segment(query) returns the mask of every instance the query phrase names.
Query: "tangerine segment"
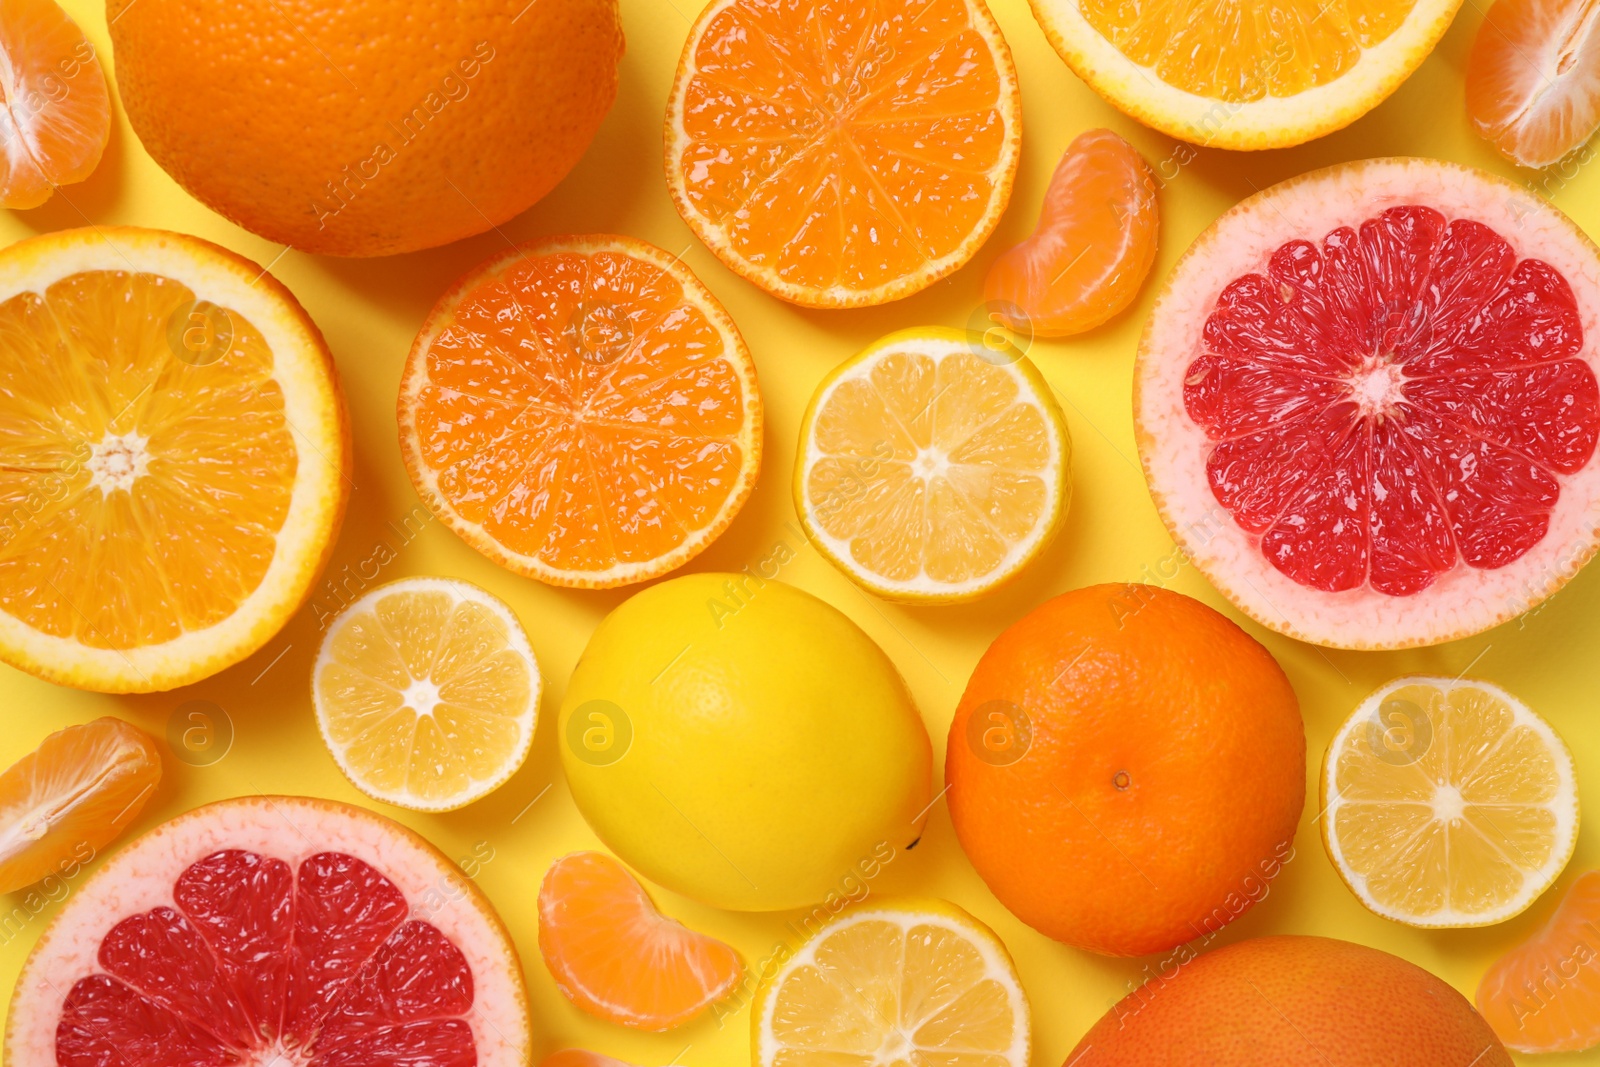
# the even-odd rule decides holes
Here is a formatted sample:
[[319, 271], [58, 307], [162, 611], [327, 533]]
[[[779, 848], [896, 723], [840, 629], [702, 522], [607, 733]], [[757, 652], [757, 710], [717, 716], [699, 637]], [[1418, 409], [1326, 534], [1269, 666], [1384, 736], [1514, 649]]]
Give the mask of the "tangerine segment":
[[197, 239], [149, 231], [101, 229], [53, 234], [12, 246], [0, 258], [0, 515], [0, 657], [52, 680], [115, 691], [161, 689], [192, 681], [254, 652], [301, 603], [331, 545], [344, 500], [347, 434], [330, 355], [294, 298], [257, 266]]
[[1477, 131], [1508, 159], [1527, 167], [1547, 167], [1588, 141], [1600, 125], [1600, 0], [1498, 0], [1487, 12], [1470, 53], [1465, 76], [1467, 111]]
[[140, 812], [161, 778], [161, 758], [151, 737], [121, 720], [106, 716], [87, 724], [69, 727], [46, 736], [40, 746], [0, 773], [0, 878], [0, 892], [10, 893], [52, 875], [68, 878], [118, 836]]
[[707, 7], [689, 34], [668, 104], [666, 174], [675, 205], [693, 230], [731, 268], [775, 295], [806, 306], [835, 307], [876, 304], [908, 295], [961, 267], [991, 233], [1010, 195], [1020, 146], [1020, 96], [1012, 60], [998, 25], [980, 0], [892, 0], [872, 5], [796, 0], [719, 0]]
[[57, 187], [86, 180], [98, 164], [110, 134], [110, 103], [105, 77], [94, 50], [79, 28], [54, 0], [8, 0], [0, 13], [0, 207], [22, 209], [37, 207], [49, 199]]
[[[538, 899], [540, 950], [562, 994], [585, 1011], [619, 1025], [660, 1032], [685, 1024], [730, 994], [743, 977], [743, 965], [733, 947], [660, 915], [637, 880], [615, 860], [598, 852], [577, 852], [556, 860], [544, 877]], [[617, 1061], [570, 1049], [563, 1056], [562, 1067], [582, 1067], [587, 1056], [592, 1067], [609, 1067]]]
[[1034, 234], [999, 257], [991, 267], [985, 283], [985, 299], [993, 313], [1013, 329], [1044, 337], [1070, 336], [1097, 327], [1125, 309], [1138, 293], [1155, 259], [1159, 229], [1155, 184], [1148, 165], [1130, 144], [1111, 130], [1099, 129], [1080, 134], [1063, 154], [1050, 181]]
[[1542, 929], [1493, 963], [1479, 984], [1475, 999], [1478, 1009], [1508, 1048], [1525, 1053], [1574, 1052], [1600, 1047], [1600, 871], [1587, 871], [1573, 882]]
[[1433, 678], [1401, 678], [1369, 697], [1343, 726], [1330, 747], [1324, 769], [1325, 843], [1337, 870], [1363, 903], [1380, 915], [1421, 927], [1485, 926], [1520, 913], [1556, 879], [1573, 851], [1577, 830], [1577, 801], [1571, 755], [1549, 724], [1507, 692], [1486, 683]]
[[517, 572], [560, 586], [601, 587], [641, 581], [673, 569], [699, 553], [730, 523], [753, 487], [761, 449], [761, 407], [753, 362], [727, 312], [680, 261], [643, 242], [616, 236], [560, 237], [514, 250], [479, 266], [442, 297], [411, 349], [398, 401], [401, 445], [408, 471], [425, 503], [474, 548]]

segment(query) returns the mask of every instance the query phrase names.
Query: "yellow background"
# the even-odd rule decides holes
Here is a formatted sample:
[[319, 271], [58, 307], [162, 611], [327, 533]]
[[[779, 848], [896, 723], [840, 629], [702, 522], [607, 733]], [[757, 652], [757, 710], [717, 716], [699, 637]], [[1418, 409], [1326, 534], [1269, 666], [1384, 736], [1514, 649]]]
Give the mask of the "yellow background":
[[[374, 261], [325, 259], [287, 250], [242, 231], [193, 201], [150, 161], [120, 114], [100, 170], [38, 210], [0, 213], [0, 242], [91, 222], [151, 225], [198, 234], [260, 261], [293, 290], [325, 333], [343, 374], [355, 435], [354, 493], [329, 574], [364, 561], [419, 504], [400, 463], [393, 410], [403, 358], [432, 301], [462, 272], [514, 241], [560, 232], [623, 232], [681, 254], [738, 322], [758, 364], [768, 421], [765, 468], [757, 491], [731, 529], [690, 568], [734, 570], [769, 557], [780, 541], [796, 553], [779, 576], [836, 604], [879, 641], [909, 681], [934, 741], [937, 777], [949, 719], [974, 662], [999, 631], [1053, 593], [1101, 581], [1155, 579], [1237, 616], [1192, 567], [1171, 576], [1172, 543], [1151, 505], [1137, 461], [1130, 414], [1130, 375], [1138, 334], [1155, 289], [1185, 247], [1218, 214], [1253, 191], [1317, 166], [1369, 156], [1411, 154], [1457, 160], [1525, 179], [1473, 135], [1463, 111], [1462, 70], [1483, 12], [1469, 0], [1434, 55], [1386, 103], [1348, 129], [1301, 148], [1248, 155], [1201, 149], [1174, 175], [1174, 142], [1127, 119], [1089, 91], [1053, 53], [1022, 0], [996, 0], [995, 11], [1016, 59], [1024, 100], [1024, 152], [1014, 195], [1000, 228], [967, 268], [914, 297], [873, 310], [802, 311], [768, 296], [726, 270], [691, 234], [672, 208], [662, 179], [662, 119], [673, 70], [698, 0], [621, 0], [628, 45], [617, 103], [581, 164], [548, 198], [501, 230], [428, 252]], [[835, 364], [889, 330], [928, 323], [964, 327], [977, 307], [988, 263], [1031, 229], [1049, 173], [1071, 137], [1102, 125], [1124, 134], [1164, 176], [1160, 254], [1140, 302], [1108, 325], [1076, 340], [1034, 344], [1031, 355], [1058, 393], [1073, 433], [1075, 494], [1062, 535], [1018, 582], [971, 607], [916, 609], [890, 605], [862, 594], [791, 532], [790, 472], [799, 419], [815, 384]], [[541, 725], [528, 763], [500, 791], [460, 812], [430, 817], [372, 804], [420, 831], [454, 857], [493, 854], [476, 876], [513, 931], [530, 985], [540, 1054], [574, 1043], [642, 1064], [734, 1067], [748, 1062], [748, 1011], [662, 1035], [640, 1035], [588, 1019], [559, 996], [537, 952], [535, 894], [547, 864], [566, 851], [600, 846], [575, 809], [560, 771], [554, 725], [565, 682], [594, 624], [628, 594], [551, 589], [498, 568], [432, 522], [379, 575], [440, 574], [474, 580], [508, 600], [528, 628], [547, 683]], [[129, 698], [70, 691], [0, 666], [0, 763], [19, 758], [51, 730], [112, 713], [164, 737], [171, 714], [187, 700], [210, 700], [226, 712], [237, 731], [231, 752], [209, 767], [166, 758], [166, 777], [134, 833], [209, 800], [261, 792], [292, 792], [363, 802], [337, 771], [316, 735], [307, 683], [319, 633], [310, 607], [249, 661], [189, 689]], [[1402, 672], [1471, 673], [1502, 684], [1550, 719], [1573, 747], [1585, 809], [1600, 810], [1600, 727], [1593, 679], [1600, 632], [1600, 566], [1592, 566], [1534, 615], [1460, 643], [1391, 654], [1333, 652], [1293, 642], [1240, 619], [1281, 661], [1301, 698], [1312, 768], [1337, 725], [1369, 690]], [[1054, 1067], [1149, 961], [1103, 959], [1055, 944], [1020, 924], [993, 899], [959, 850], [943, 803], [936, 805], [922, 846], [886, 867], [874, 891], [930, 893], [956, 901], [993, 926], [1013, 952], [1034, 1007], [1036, 1066]], [[1590, 824], [1560, 885], [1523, 917], [1490, 929], [1422, 933], [1370, 915], [1346, 890], [1328, 863], [1309, 801], [1291, 861], [1262, 902], [1218, 940], [1292, 931], [1338, 936], [1405, 955], [1470, 996], [1488, 963], [1537, 926], [1576, 873], [1600, 863], [1600, 840]], [[657, 890], [664, 911], [734, 943], [750, 962], [767, 956], [791, 916], [724, 914]], [[1600, 238], [1600, 166], [1558, 185], [1553, 200]], [[56, 904], [15, 930], [0, 929], [0, 988], [7, 989]], [[103, 7], [95, 0], [66, 3], [113, 73]], [[1594, 1054], [1541, 1060], [1552, 1065], [1600, 1062]], [[23, 902], [19, 893], [0, 903], [0, 914]]]

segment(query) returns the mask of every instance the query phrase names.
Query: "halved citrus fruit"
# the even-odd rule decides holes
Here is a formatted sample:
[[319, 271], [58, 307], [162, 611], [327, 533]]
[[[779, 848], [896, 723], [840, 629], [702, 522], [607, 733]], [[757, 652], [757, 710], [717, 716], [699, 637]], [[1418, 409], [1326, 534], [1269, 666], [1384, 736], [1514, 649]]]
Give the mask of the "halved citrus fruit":
[[47, 736], [39, 747], [0, 773], [0, 893], [9, 893], [53, 874], [60, 876], [75, 872], [121, 833], [143, 808], [161, 778], [161, 756], [149, 735], [120, 720], [106, 716], [83, 725], [68, 727]]
[[1013, 576], [1046, 548], [1063, 521], [1070, 497], [1070, 432], [1043, 376], [1014, 346], [991, 348], [961, 331], [929, 326], [901, 331], [881, 339], [831, 372], [819, 386], [803, 419], [794, 482], [796, 509], [808, 537], [823, 555], [864, 588], [886, 597], [911, 601], [957, 601], [979, 596]]
[[754, 1067], [843, 1067], [850, 1064], [924, 1064], [945, 1067], [1027, 1067], [1032, 1030], [1028, 1002], [1006, 948], [989, 928], [958, 907], [939, 899], [867, 905], [842, 912], [763, 978], [752, 1017]]
[[1384, 159], [1338, 165], [1276, 185], [1226, 212], [1197, 240], [1173, 271], [1148, 320], [1135, 371], [1135, 410], [1140, 453], [1157, 507], [1183, 551], [1237, 607], [1261, 623], [1298, 639], [1345, 648], [1404, 648], [1463, 637], [1508, 620], [1554, 593], [1591, 557], [1600, 538], [1600, 466], [1594, 459], [1600, 416], [1593, 331], [1600, 330], [1600, 259], [1592, 242], [1561, 212], [1519, 186], [1471, 168], [1431, 160]]
[[468, 581], [413, 576], [368, 591], [342, 611], [326, 630], [314, 669], [313, 697], [320, 733], [340, 769], [359, 790], [376, 799], [417, 810], [444, 811], [462, 807], [498, 788], [518, 769], [528, 754], [535, 728], [542, 684], [537, 663], [520, 621], [506, 604]]
[[763, 289], [791, 302], [818, 308], [881, 304], [922, 289], [964, 265], [992, 231], [1009, 199], [1019, 155], [1021, 106], [1015, 67], [998, 25], [981, 0], [885, 0], [867, 5], [713, 0], [689, 31], [668, 103], [665, 166], [672, 199], [689, 226], [724, 263]]
[[754, 364], [735, 326], [716, 299], [679, 260], [642, 241], [616, 236], [558, 237], [511, 250], [473, 269], [440, 299], [415, 341], [405, 368], [399, 399], [400, 440], [407, 471], [426, 505], [473, 548], [516, 572], [562, 587], [607, 587], [642, 581], [671, 571], [701, 552], [728, 526], [752, 490], [760, 464], [762, 415]]
[[1449, 26], [1462, 0], [1356, 0], [1335, 5], [1324, 0], [1221, 0], [1215, 3], [1175, 0], [1130, 5], [1109, 0], [1030, 0], [1035, 15], [1057, 52], [1092, 89], [1134, 119], [1184, 141], [1215, 148], [1264, 149], [1295, 145], [1345, 127], [1383, 101], [1425, 60]]
[[289, 292], [256, 264], [194, 237], [132, 228], [99, 227], [31, 237], [0, 252], [0, 477], [0, 659], [56, 683], [114, 692], [162, 690], [193, 682], [243, 659], [269, 640], [305, 600], [332, 546], [348, 492], [349, 430], [332, 359], [318, 330]]
[[1477, 131], [1508, 159], [1527, 167], [1550, 166], [1589, 140], [1600, 126], [1600, 5], [1593, 0], [1497, 0], [1487, 12], [1474, 41], [1465, 73], [1467, 110]]
[[67, 900], [22, 967], [7, 1018], [4, 1051], [8, 1067], [104, 1064], [151, 1067], [293, 1063], [316, 1067], [414, 1067], [419, 1064], [525, 1067], [532, 1054], [527, 996], [515, 947], [486, 897], [453, 863], [414, 832], [365, 810], [307, 797], [254, 796], [201, 807], [156, 828], [111, 858]]
[[1338, 730], [1325, 757], [1322, 776], [1324, 845], [1335, 868], [1360, 901], [1377, 914], [1412, 926], [1434, 928], [1490, 925], [1521, 913], [1555, 881], [1574, 851], [1578, 828], [1578, 802], [1571, 754], [1550, 725], [1514, 696], [1487, 682], [1417, 676], [1393, 680], [1368, 697]]
[[1126, 308], [1138, 294], [1156, 257], [1159, 226], [1155, 181], [1146, 162], [1129, 143], [1111, 130], [1097, 129], [1077, 136], [1062, 156], [1048, 186], [1034, 233], [993, 261], [985, 281], [985, 298], [989, 309], [1014, 330], [1029, 336], [1060, 337], [1082, 333], [1104, 323]]
[[1505, 1046], [1524, 1053], [1579, 1052], [1600, 1046], [1600, 906], [1600, 871], [1587, 871], [1572, 883], [1543, 928], [1496, 961], [1485, 974], [1474, 997], [1478, 1008]]
[[107, 83], [95, 51], [80, 29], [54, 0], [7, 0], [0, 12], [0, 208], [25, 209], [40, 206], [61, 186], [86, 180], [98, 165], [110, 134], [110, 104]]
[[584, 1011], [613, 1023], [649, 1031], [663, 1031], [688, 1023], [734, 990], [745, 973], [737, 951], [717, 939], [693, 931], [659, 913], [638, 881], [618, 862], [598, 852], [577, 852], [558, 859], [546, 873], [538, 894], [539, 946], [560, 992]]

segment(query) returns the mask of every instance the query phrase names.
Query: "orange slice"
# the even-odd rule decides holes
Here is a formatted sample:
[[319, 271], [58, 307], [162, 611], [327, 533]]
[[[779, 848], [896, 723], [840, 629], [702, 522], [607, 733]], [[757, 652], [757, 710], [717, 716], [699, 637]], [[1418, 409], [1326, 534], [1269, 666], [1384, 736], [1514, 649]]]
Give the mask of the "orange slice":
[[304, 601], [332, 546], [346, 497], [349, 434], [333, 363], [320, 334], [290, 293], [257, 265], [205, 241], [157, 231], [102, 227], [33, 237], [0, 252], [0, 600], [0, 659], [54, 682], [113, 692], [161, 690], [193, 682], [247, 657], [267, 641]]
[[1078, 334], [1099, 326], [1126, 308], [1138, 294], [1155, 259], [1159, 226], [1155, 184], [1148, 165], [1128, 142], [1110, 130], [1098, 129], [1079, 135], [1062, 155], [1048, 187], [1034, 234], [996, 259], [986, 279], [985, 297], [990, 309], [1012, 328], [1031, 336], [1056, 337]]
[[1573, 882], [1543, 928], [1495, 962], [1480, 981], [1475, 1000], [1478, 1008], [1506, 1047], [1522, 1053], [1577, 1052], [1600, 1047], [1600, 871], [1588, 871]]
[[399, 402], [400, 441], [406, 467], [423, 501], [473, 548], [514, 571], [552, 584], [579, 587], [617, 586], [656, 577], [692, 559], [728, 526], [752, 490], [760, 463], [762, 410], [753, 362], [736, 328], [719, 303], [679, 260], [644, 242], [617, 236], [560, 237], [515, 249], [476, 267], [441, 298], [417, 338], [404, 369]]
[[996, 22], [981, 0], [881, 0], [875, 4], [765, 3], [754, 0], [714, 0], [689, 32], [669, 101], [666, 125], [668, 186], [675, 203], [690, 227], [729, 267], [778, 297], [815, 308], [872, 305], [904, 297], [953, 272], [969, 260], [996, 225], [1010, 195], [1020, 146], [1020, 95], [1013, 61]]
[[0, 10], [0, 207], [24, 209], [43, 205], [58, 186], [84, 181], [97, 167], [109, 138], [110, 106], [107, 84], [95, 51], [77, 25], [53, 0], [7, 0]]
[[121, 720], [107, 717], [52, 733], [35, 749], [0, 774], [0, 893], [9, 893], [52, 875], [69, 879], [102, 848], [115, 839], [140, 812], [161, 778], [161, 758], [151, 737]]
[[543, 957], [562, 993], [582, 1010], [617, 1024], [657, 1032], [683, 1025], [732, 992], [744, 975], [736, 950], [718, 940], [690, 930], [659, 913], [637, 880], [615, 860], [597, 852], [578, 852], [557, 860], [546, 874], [538, 896], [539, 944]]
[[1555, 163], [1590, 139], [1600, 125], [1600, 0], [1496, 0], [1480, 26], [1468, 60], [1465, 77], [1467, 109], [1476, 130], [1505, 157], [1526, 167], [1544, 167]]

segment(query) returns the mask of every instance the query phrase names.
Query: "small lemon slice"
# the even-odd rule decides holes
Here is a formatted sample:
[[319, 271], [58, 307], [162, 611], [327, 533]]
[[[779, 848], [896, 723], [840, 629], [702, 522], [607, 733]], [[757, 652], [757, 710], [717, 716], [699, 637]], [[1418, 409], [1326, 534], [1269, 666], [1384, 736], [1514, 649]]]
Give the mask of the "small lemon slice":
[[1043, 551], [1058, 530], [1068, 507], [1070, 438], [1062, 415], [1038, 369], [1012, 347], [992, 349], [959, 330], [929, 327], [900, 331], [881, 339], [833, 371], [820, 385], [803, 419], [794, 482], [797, 513], [815, 546], [859, 585], [882, 596], [906, 601], [954, 601], [975, 598], [1007, 580]]
[[1367, 698], [1341, 727], [1329, 749], [1323, 768], [1323, 837], [1331, 861], [1357, 897], [1375, 913], [1419, 928], [1487, 926], [1519, 914], [1553, 883], [1573, 853], [1578, 829], [1578, 805], [1572, 756], [1552, 727], [1517, 698], [1488, 682], [1405, 676], [1389, 683]]
[[1008, 950], [989, 928], [958, 907], [940, 900], [916, 900], [865, 906], [845, 911], [825, 925], [761, 983], [753, 1016], [752, 1067], [1028, 1067], [1031, 1045], [1030, 1008]]
[[439, 578], [407, 578], [376, 588], [348, 606], [332, 623], [323, 640], [314, 671], [313, 696], [321, 734], [340, 769], [357, 788], [373, 798], [416, 810], [448, 811], [477, 800], [505, 782], [526, 758], [535, 729], [541, 686], [537, 663], [521, 624], [507, 604], [468, 582]]

